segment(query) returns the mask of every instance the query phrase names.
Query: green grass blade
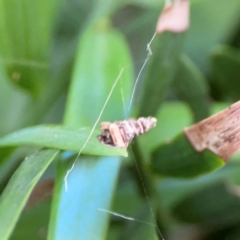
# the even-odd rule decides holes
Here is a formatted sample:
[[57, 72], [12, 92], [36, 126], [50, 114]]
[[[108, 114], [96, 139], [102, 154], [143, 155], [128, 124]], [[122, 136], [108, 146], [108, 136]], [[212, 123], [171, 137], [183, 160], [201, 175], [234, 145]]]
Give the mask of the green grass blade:
[[[72, 83], [70, 89], [66, 112], [64, 121], [65, 125], [77, 127], [82, 126], [87, 126], [92, 128], [97, 119], [111, 89], [123, 66], [124, 69], [122, 77], [112, 95], [103, 114], [102, 120], [109, 121], [114, 121], [119, 119], [123, 119], [124, 115], [123, 105], [127, 105], [131, 89], [132, 75], [131, 60], [129, 54], [128, 48], [122, 36], [119, 32], [112, 30], [105, 21], [99, 21], [93, 28], [87, 31], [80, 44], [73, 73]], [[110, 209], [111, 200], [113, 196], [115, 184], [120, 166], [120, 159], [115, 157], [107, 158], [106, 157], [92, 158], [80, 155], [79, 159], [67, 178], [68, 191], [66, 191], [63, 179], [72, 166], [72, 162], [67, 161], [57, 170], [56, 186], [54, 194], [53, 207], [51, 214], [50, 226], [48, 240], [58, 239], [79, 239], [84, 240], [105, 239], [107, 231], [108, 221], [109, 215], [98, 210], [98, 208]], [[95, 142], [91, 146], [90, 153], [101, 155], [97, 151], [97, 147], [102, 144], [96, 142], [96, 136], [94, 132], [93, 137]], [[122, 98], [121, 89], [124, 95], [124, 104]], [[83, 145], [78, 145], [78, 151]], [[120, 151], [115, 148], [110, 151]], [[87, 145], [83, 152], [86, 153]], [[102, 150], [107, 147], [101, 146]]]
[[145, 80], [143, 88], [143, 92], [140, 103], [139, 109], [139, 116], [155, 115], [160, 105], [165, 99], [168, 95], [172, 81], [173, 81], [174, 75], [177, 69], [179, 55], [181, 52], [185, 34], [183, 33], [178, 34], [167, 32], [156, 36], [154, 40], [152, 48], [153, 56], [150, 58], [148, 70]]
[[[0, 147], [13, 146], [30, 145], [65, 150], [78, 152], [81, 147], [83, 146], [91, 131], [91, 128], [85, 128], [79, 129], [61, 126], [51, 126], [43, 125], [41, 126], [32, 127], [20, 130], [16, 132], [6, 136], [0, 139]], [[83, 151], [84, 154], [99, 155], [119, 155], [126, 156], [127, 154], [126, 149], [113, 148], [106, 146], [102, 144], [98, 141], [97, 136], [101, 132], [95, 131]]]
[[8, 239], [19, 217], [32, 190], [41, 176], [57, 154], [59, 152], [56, 150], [42, 150], [25, 159], [18, 169], [16, 171], [10, 180], [2, 195], [0, 199], [0, 223], [1, 221], [0, 230], [0, 235], [2, 240]]
[[130, 94], [133, 76], [132, 70], [131, 59], [124, 38], [119, 32], [112, 30], [108, 30], [110, 24], [106, 21], [99, 21], [95, 26], [88, 30], [88, 32], [84, 35], [79, 47], [71, 84], [64, 121], [68, 125], [77, 127], [84, 126], [92, 127], [97, 119], [110, 91], [122, 68], [123, 68], [123, 72], [121, 78], [116, 86], [108, 103], [103, 113], [103, 115], [100, 121], [112, 121], [124, 119], [126, 114], [124, 108], [126, 109]]
[[170, 141], [186, 127], [192, 124], [192, 115], [190, 110], [187, 105], [180, 102], [174, 102], [170, 101], [168, 102], [164, 102], [156, 115], [157, 121], [157, 126], [153, 129], [145, 134], [139, 137], [138, 139], [141, 145], [145, 152], [151, 153], [155, 149], [159, 147], [159, 145]]
[[51, 215], [50, 230], [48, 238], [50, 240], [55, 239], [59, 240], [72, 239], [89, 239], [94, 240], [105, 239], [107, 227], [107, 223], [110, 215], [99, 210], [99, 208], [105, 209], [109, 209], [118, 174], [118, 170], [120, 166], [120, 159], [116, 157], [103, 157], [101, 158], [85, 156], [81, 156], [77, 162], [68, 178], [68, 191], [66, 191], [64, 184], [64, 178], [67, 174], [67, 170], [72, 166], [73, 161], [63, 161], [59, 162], [57, 174], [57, 178]]
[[194, 118], [195, 122], [199, 121], [209, 116], [210, 111], [208, 101], [208, 88], [209, 90], [208, 82], [199, 70], [189, 58], [185, 55], [182, 55], [179, 61], [179, 67], [176, 74], [172, 84], [172, 88], [175, 93], [180, 100], [186, 101], [189, 106], [192, 110], [194, 114]]

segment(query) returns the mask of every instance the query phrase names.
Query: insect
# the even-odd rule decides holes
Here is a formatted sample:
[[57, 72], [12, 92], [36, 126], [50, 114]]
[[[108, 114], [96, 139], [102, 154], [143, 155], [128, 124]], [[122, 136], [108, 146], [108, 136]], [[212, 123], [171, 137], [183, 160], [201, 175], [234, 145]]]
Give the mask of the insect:
[[131, 119], [120, 121], [116, 121], [112, 123], [110, 122], [102, 122], [101, 125], [101, 133], [98, 137], [99, 141], [103, 144], [114, 147], [122, 148], [126, 148], [132, 141], [135, 137], [146, 132], [152, 128], [156, 126], [157, 120], [156, 118], [150, 116], [148, 117], [141, 117], [137, 119]]

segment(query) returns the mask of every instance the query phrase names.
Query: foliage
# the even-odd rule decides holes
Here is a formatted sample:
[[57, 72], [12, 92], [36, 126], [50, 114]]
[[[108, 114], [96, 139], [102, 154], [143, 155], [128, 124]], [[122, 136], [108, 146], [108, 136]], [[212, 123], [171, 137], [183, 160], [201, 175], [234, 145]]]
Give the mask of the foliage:
[[[182, 134], [184, 128], [237, 101], [240, 94], [238, 79], [240, 75], [239, 40], [240, 19], [239, 15], [240, 5], [239, 0], [191, 0], [191, 26], [187, 33], [164, 33], [156, 37], [151, 46], [153, 54], [140, 76], [130, 114], [128, 110], [134, 83], [147, 55], [146, 46], [152, 37], [159, 14], [163, 6], [163, 1], [126, 0], [121, 2], [112, 0], [98, 1], [72, 0], [68, 1], [52, 0], [0, 0], [0, 175], [0, 239], [80, 239], [87, 240], [110, 239], [160, 239], [162, 234], [166, 239], [195, 239], [197, 233], [198, 239], [240, 239], [239, 225], [240, 200], [238, 194], [240, 163], [238, 154], [226, 164], [212, 152], [197, 153]], [[101, 121], [112, 121], [153, 114], [158, 120], [158, 126], [136, 140], [128, 150], [107, 147], [100, 144], [97, 139]], [[51, 196], [41, 197], [39, 190], [46, 180], [55, 181]], [[133, 221], [111, 215], [105, 209], [137, 219]], [[118, 81], [104, 110], [104, 105], [116, 79]], [[78, 153], [88, 140], [79, 157]], [[162, 233], [157, 232], [156, 222]], [[43, 193], [48, 190], [43, 186]]]

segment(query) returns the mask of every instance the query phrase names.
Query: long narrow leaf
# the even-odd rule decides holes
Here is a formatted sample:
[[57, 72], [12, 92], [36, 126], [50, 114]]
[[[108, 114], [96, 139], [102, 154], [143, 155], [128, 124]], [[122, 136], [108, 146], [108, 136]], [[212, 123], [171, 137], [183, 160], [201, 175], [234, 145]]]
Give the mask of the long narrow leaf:
[[11, 233], [30, 194], [32, 190], [48, 166], [52, 161], [59, 151], [56, 150], [42, 150], [25, 159], [18, 169], [14, 174], [9, 182], [0, 199], [0, 223], [1, 221], [0, 230], [0, 235], [2, 240], [8, 239]]
[[142, 97], [140, 102], [140, 106], [139, 115], [142, 116], [155, 115], [161, 103], [164, 101], [168, 94], [170, 87], [170, 85], [173, 80], [174, 75], [177, 69], [178, 58], [182, 47], [184, 36], [183, 32], [179, 34], [171, 33], [164, 33], [156, 37], [155, 42], [152, 47], [153, 55], [150, 61], [148, 70], [146, 78], [144, 84]]
[[[112, 121], [124, 118], [124, 107], [129, 99], [132, 76], [131, 61], [126, 44], [121, 34], [110, 29], [106, 22], [100, 22], [95, 27], [87, 32], [80, 44], [74, 69], [74, 72], [68, 100], [64, 123], [65, 125], [77, 127], [82, 126], [88, 126], [92, 128], [98, 117], [103, 107], [112, 86], [123, 68], [123, 74], [104, 111], [102, 120], [107, 121]], [[110, 205], [120, 165], [120, 159], [115, 157], [107, 158], [97, 158], [93, 159], [80, 155], [79, 159], [74, 166], [70, 163], [64, 165], [60, 163], [58, 170], [56, 181], [57, 185], [54, 192], [53, 207], [51, 214], [50, 227], [48, 239], [51, 240], [71, 239], [92, 240], [105, 239], [107, 231], [108, 221], [109, 215], [98, 210], [98, 208], [110, 209]], [[99, 144], [95, 140], [89, 149], [92, 154], [100, 154], [96, 150]], [[68, 191], [66, 191], [63, 178], [67, 181]], [[82, 151], [86, 153], [87, 147]]]
[[105, 239], [109, 215], [99, 209], [109, 209], [110, 203], [111, 205], [112, 194], [114, 190], [120, 164], [120, 159], [115, 157], [105, 157], [99, 158], [93, 157], [81, 156], [71, 172], [67, 180], [68, 188], [67, 192], [63, 184], [68, 169], [72, 167], [72, 161], [68, 162], [64, 161], [59, 162], [55, 186], [53, 209], [51, 215], [50, 230], [48, 239], [55, 239], [59, 240], [72, 239], [79, 239], [94, 240]]
[[208, 93], [208, 89], [209, 87], [207, 81], [199, 70], [189, 58], [185, 55], [182, 55], [179, 61], [179, 67], [176, 74], [174, 79], [172, 85], [173, 90], [179, 99], [187, 102], [194, 114], [194, 120], [197, 121], [201, 120], [209, 116]]
[[[18, 131], [12, 134], [6, 136], [0, 139], [0, 147], [13, 146], [30, 145], [43, 147], [54, 148], [62, 150], [66, 150], [78, 152], [85, 142], [90, 135], [91, 129], [87, 128], [78, 129], [61, 126], [39, 126], [23, 129]], [[97, 139], [97, 135], [99, 135], [99, 131], [94, 131], [91, 138], [86, 146], [82, 152], [86, 154], [99, 155], [120, 155], [127, 156], [126, 149], [113, 148], [102, 145]]]
[[[111, 89], [115, 81], [123, 69], [122, 74], [118, 83], [115, 88], [103, 114], [101, 121], [110, 121], [121, 120], [125, 118], [127, 105], [129, 99], [129, 95], [131, 87], [131, 82], [133, 75], [131, 65], [131, 61], [129, 53], [126, 48], [124, 37], [119, 32], [112, 30], [107, 32], [102, 30], [109, 27], [107, 22], [99, 23], [95, 28], [91, 28], [84, 36], [79, 46], [78, 55], [73, 73], [72, 83], [70, 89], [65, 116], [65, 123], [68, 125], [77, 127], [82, 126], [92, 127], [97, 119]], [[98, 26], [101, 30], [96, 29]]]

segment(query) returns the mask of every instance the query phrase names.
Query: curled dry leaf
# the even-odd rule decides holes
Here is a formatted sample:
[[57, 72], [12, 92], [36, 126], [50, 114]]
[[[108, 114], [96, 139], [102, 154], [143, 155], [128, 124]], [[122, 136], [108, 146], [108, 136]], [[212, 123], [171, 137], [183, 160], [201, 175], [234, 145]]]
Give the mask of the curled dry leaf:
[[101, 125], [101, 135], [98, 136], [99, 141], [103, 144], [114, 147], [125, 148], [130, 144], [135, 137], [146, 132], [152, 128], [156, 126], [157, 120], [156, 118], [149, 116], [151, 117], [144, 118], [146, 117], [141, 117], [137, 119], [131, 119], [120, 121], [115, 121], [114, 123], [108, 122], [102, 122]]
[[191, 143], [195, 150], [200, 152], [204, 150], [204, 149], [208, 149], [218, 155], [226, 161], [237, 152], [240, 148], [240, 101], [239, 101], [232, 105], [228, 108], [212, 116], [189, 127], [184, 130], [185, 134]]
[[166, 4], [158, 20], [157, 26], [156, 28], [156, 32], [159, 33], [166, 31], [168, 31], [177, 33], [182, 32], [187, 30], [189, 26], [189, 0], [175, 0], [172, 4], [170, 1], [166, 1]]

